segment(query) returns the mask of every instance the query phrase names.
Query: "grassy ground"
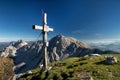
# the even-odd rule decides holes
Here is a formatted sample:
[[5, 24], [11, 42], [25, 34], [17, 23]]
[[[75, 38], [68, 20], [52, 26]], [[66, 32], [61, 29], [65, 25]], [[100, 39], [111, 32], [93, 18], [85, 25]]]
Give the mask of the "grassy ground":
[[106, 65], [104, 62], [104, 57], [109, 54], [105, 54], [107, 55], [103, 55], [99, 57], [91, 56], [92, 57], [88, 57], [82, 58], [84, 57], [76, 58], [78, 57], [70, 58], [66, 59], [62, 61], [52, 63], [49, 65], [53, 67], [52, 68], [50, 71], [46, 72], [42, 72], [39, 68], [32, 70], [33, 74], [29, 75], [27, 75], [27, 74], [22, 77], [21, 80], [80, 80], [82, 78], [87, 77], [91, 77], [95, 80], [120, 80], [120, 54], [110, 54], [111, 55], [115, 56], [118, 60], [118, 63], [116, 64], [110, 65]]
[[14, 76], [13, 67], [13, 60], [8, 58], [0, 57], [0, 80], [12, 80], [13, 74]]

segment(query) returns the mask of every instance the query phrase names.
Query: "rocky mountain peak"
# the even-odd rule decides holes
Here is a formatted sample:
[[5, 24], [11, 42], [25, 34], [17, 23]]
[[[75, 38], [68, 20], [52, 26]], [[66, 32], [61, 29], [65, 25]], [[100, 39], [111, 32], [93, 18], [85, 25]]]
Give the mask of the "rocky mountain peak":
[[17, 42], [11, 42], [10, 45], [5, 48], [2, 52], [1, 56], [8, 57], [12, 57], [16, 56], [16, 51], [26, 45], [27, 45], [27, 42], [26, 42], [22, 40], [18, 40]]
[[65, 58], [75, 54], [76, 53], [81, 53], [79, 52], [81, 48], [82, 49], [85, 49], [83, 48], [88, 49], [90, 49], [90, 47], [86, 44], [82, 42], [81, 42], [78, 40], [72, 37], [67, 37], [62, 35], [58, 35], [56, 36], [49, 41], [49, 43], [48, 52], [49, 50], [51, 54], [48, 56], [53, 57], [49, 59], [52, 61], [55, 61], [59, 59], [60, 60], [64, 59]]
[[62, 47], [66, 47], [72, 44], [74, 44], [78, 47], [85, 48], [90, 48], [88, 45], [82, 42], [81, 42], [78, 40], [72, 37], [66, 37], [62, 35], [58, 35], [56, 36], [50, 40], [50, 47], [61, 45]]
[[13, 42], [12, 45], [13, 46], [19, 49], [20, 48], [28, 44], [28, 43], [22, 40], [18, 40], [17, 42]]

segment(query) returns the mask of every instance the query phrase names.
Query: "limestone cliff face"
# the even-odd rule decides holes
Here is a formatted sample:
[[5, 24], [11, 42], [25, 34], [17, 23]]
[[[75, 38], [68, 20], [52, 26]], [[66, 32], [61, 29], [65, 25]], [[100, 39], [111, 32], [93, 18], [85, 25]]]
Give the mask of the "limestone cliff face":
[[56, 36], [49, 41], [49, 45], [48, 50], [50, 54], [49, 53], [49, 57], [51, 57], [50, 60], [53, 61], [57, 60], [61, 60], [68, 57], [77, 54], [75, 53], [80, 53], [78, 49], [78, 48], [81, 49], [90, 49], [90, 47], [86, 44], [82, 42], [81, 42], [78, 40], [74, 38], [70, 37], [66, 37], [62, 35], [58, 35]]

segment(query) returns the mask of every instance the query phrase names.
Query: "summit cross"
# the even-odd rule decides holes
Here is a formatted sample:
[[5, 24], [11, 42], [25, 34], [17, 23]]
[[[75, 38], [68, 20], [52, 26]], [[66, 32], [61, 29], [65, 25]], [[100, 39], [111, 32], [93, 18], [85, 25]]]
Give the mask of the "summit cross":
[[48, 59], [47, 48], [49, 44], [47, 40], [47, 33], [54, 30], [52, 29], [54, 28], [50, 28], [47, 24], [47, 14], [46, 13], [42, 13], [43, 18], [42, 16], [43, 21], [43, 25], [42, 26], [34, 25], [33, 24], [33, 29], [37, 30], [41, 30], [42, 31], [43, 43], [43, 49], [42, 47], [43, 51], [42, 50], [44, 56], [43, 67], [46, 69], [44, 70], [48, 70]]

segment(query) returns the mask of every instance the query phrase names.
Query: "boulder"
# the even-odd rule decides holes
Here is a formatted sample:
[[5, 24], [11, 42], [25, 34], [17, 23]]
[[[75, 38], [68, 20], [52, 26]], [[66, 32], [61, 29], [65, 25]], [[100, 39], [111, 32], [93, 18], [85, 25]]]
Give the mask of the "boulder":
[[108, 64], [112, 64], [117, 63], [117, 58], [113, 56], [105, 56], [105, 63]]

